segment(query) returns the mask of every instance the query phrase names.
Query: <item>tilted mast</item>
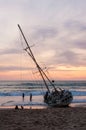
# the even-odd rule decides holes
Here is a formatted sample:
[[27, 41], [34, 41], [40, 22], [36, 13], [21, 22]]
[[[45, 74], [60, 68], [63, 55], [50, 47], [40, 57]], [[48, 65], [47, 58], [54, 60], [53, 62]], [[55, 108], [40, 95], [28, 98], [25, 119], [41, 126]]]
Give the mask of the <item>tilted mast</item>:
[[46, 87], [48, 91], [49, 92], [50, 92], [49, 88], [47, 84], [47, 82], [46, 82], [44, 77], [48, 78], [47, 79], [54, 88], [56, 90], [55, 86], [54, 85], [47, 76], [39, 65], [36, 60], [30, 47], [28, 43], [22, 30], [19, 24], [18, 23], [18, 27], [22, 35], [27, 46], [24, 50], [25, 50], [32, 59], [34, 62], [43, 80]]

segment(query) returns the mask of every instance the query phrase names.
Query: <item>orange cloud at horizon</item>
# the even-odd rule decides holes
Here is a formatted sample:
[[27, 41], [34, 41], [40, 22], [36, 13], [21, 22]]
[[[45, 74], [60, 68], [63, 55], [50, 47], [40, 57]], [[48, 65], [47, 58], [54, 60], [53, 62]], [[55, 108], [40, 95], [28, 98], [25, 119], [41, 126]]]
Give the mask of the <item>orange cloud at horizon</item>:
[[81, 71], [77, 70], [73, 70], [69, 71], [65, 70], [66, 71], [58, 71], [54, 72], [56, 71], [50, 73], [50, 74], [52, 77], [53, 78], [57, 80], [86, 80], [86, 70], [81, 70], [83, 71], [79, 70]]
[[[86, 80], [86, 70], [70, 70], [72, 71], [67, 70], [63, 71], [64, 70], [59, 70], [55, 71], [49, 71], [49, 73], [45, 73], [49, 76], [50, 79], [61, 80]], [[5, 72], [0, 72], [0, 80], [40, 80], [41, 79], [39, 75], [39, 74], [32, 73], [31, 71], [24, 71], [22, 72], [18, 71], [3, 71]]]

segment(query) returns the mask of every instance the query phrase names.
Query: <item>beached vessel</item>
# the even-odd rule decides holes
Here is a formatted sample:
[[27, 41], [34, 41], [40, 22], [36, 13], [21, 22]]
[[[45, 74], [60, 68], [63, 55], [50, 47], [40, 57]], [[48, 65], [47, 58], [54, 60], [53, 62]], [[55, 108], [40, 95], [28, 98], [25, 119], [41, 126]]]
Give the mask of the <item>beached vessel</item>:
[[[71, 103], [73, 99], [72, 93], [68, 90], [64, 90], [60, 88], [57, 89], [53, 82], [51, 81], [44, 71], [39, 65], [34, 55], [33, 54], [33, 53], [28, 43], [22, 30], [19, 24], [18, 23], [18, 27], [23, 37], [26, 44], [26, 48], [24, 49], [31, 58], [35, 64], [40, 74], [40, 76], [41, 76], [45, 86], [47, 89], [46, 93], [44, 95], [44, 102], [50, 106], [55, 106], [60, 107], [69, 106], [70, 102]], [[51, 85], [53, 89], [50, 88], [48, 82], [50, 83], [50, 87]]]

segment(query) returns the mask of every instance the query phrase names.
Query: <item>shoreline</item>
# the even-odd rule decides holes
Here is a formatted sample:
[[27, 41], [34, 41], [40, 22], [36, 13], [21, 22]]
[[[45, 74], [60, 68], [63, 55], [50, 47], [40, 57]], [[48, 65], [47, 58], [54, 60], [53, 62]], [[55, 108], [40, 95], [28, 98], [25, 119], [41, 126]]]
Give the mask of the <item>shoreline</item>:
[[[39, 105], [37, 104], [33, 105], [35, 104], [31, 105], [33, 104], [23, 105], [24, 104], [19, 105], [17, 104], [18, 107], [20, 110], [22, 105], [24, 109], [44, 109], [51, 108], [51, 106], [45, 105]], [[86, 108], [86, 103], [72, 103], [67, 107], [74, 108], [78, 108], [76, 107], [82, 108]], [[15, 107], [16, 105], [10, 105], [8, 106], [0, 106], [0, 110], [2, 109], [6, 110], [4, 109], [15, 109]], [[59, 108], [61, 107], [56, 107]]]
[[[47, 109], [49, 107], [45, 106], [23, 106], [23, 109]], [[14, 109], [15, 109], [16, 106], [3, 106], [5, 107], [1, 106], [0, 105], [0, 110], [5, 110], [9, 109], [7, 110]], [[21, 108], [22, 107], [17, 105], [20, 110]]]
[[80, 107], [67, 107], [65, 108], [54, 108], [38, 109], [21, 109], [17, 110], [13, 109], [0, 109], [0, 129], [3, 130], [41, 130], [39, 129], [44, 130], [86, 130], [86, 108]]

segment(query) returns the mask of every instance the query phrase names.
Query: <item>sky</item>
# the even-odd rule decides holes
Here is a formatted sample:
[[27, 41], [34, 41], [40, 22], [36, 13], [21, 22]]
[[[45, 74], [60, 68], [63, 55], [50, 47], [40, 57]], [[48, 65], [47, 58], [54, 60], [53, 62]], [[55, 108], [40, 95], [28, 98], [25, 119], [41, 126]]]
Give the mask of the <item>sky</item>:
[[13, 0], [0, 0], [0, 80], [28, 80], [33, 79], [34, 76], [36, 80], [37, 79], [39, 79], [38, 73], [36, 77], [37, 69], [36, 71], [35, 66], [32, 61], [29, 57], [24, 50], [25, 46], [25, 44], [17, 25], [18, 24], [20, 25], [33, 52], [39, 64], [50, 77], [51, 79], [62, 80], [86, 80], [86, 0]]

